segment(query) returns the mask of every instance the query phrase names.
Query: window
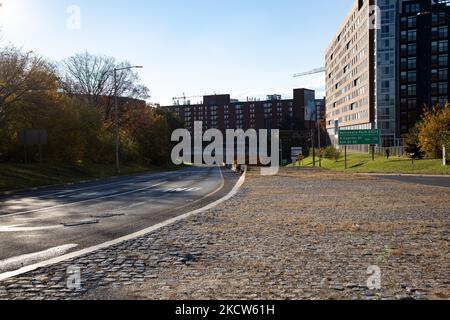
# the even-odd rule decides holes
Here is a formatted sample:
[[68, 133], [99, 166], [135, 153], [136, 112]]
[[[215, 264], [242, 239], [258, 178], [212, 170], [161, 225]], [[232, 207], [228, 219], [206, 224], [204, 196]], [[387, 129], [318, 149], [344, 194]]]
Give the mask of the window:
[[407, 95], [408, 91], [408, 89], [407, 85], [401, 85], [400, 90], [401, 95]]
[[431, 72], [431, 80], [433, 81], [437, 81], [438, 79], [438, 75], [439, 73], [437, 69], [432, 69]]
[[439, 83], [439, 89], [438, 93], [441, 95], [443, 94], [447, 94], [448, 90], [448, 83], [446, 82], [442, 82], [444, 83]]
[[417, 60], [416, 57], [411, 57], [413, 58], [408, 58], [408, 69], [415, 69], [417, 64]]
[[408, 39], [408, 32], [406, 31], [401, 31], [401, 40], [405, 41], [406, 40]]
[[417, 76], [417, 75], [416, 71], [411, 71], [409, 72], [408, 73], [408, 82], [416, 82]]
[[446, 55], [440, 55], [439, 58], [439, 66], [447, 66], [448, 64], [448, 54], [444, 54]]
[[439, 69], [439, 75], [438, 77], [440, 81], [447, 81], [448, 79], [448, 69]]
[[438, 47], [438, 42], [436, 41], [432, 41], [431, 46], [432, 51], [433, 53], [437, 53], [438, 51], [439, 45]]
[[408, 66], [408, 62], [407, 58], [401, 58], [401, 67], [402, 69], [406, 69]]
[[406, 82], [408, 79], [408, 72], [404, 71], [402, 71], [401, 74], [401, 81]]
[[408, 95], [411, 96], [415, 96], [416, 94], [416, 86], [415, 84], [413, 85], [408, 85]]
[[401, 22], [400, 20], [401, 27], [406, 27], [408, 24], [408, 18], [406, 17], [401, 17]]
[[401, 53], [403, 56], [407, 54], [408, 50], [408, 45], [404, 44], [402, 44], [401, 47]]
[[445, 41], [439, 41], [439, 52], [447, 52], [448, 50], [448, 40], [443, 40]]
[[433, 95], [437, 95], [438, 93], [438, 84], [436, 83], [432, 83], [431, 86], [431, 94]]
[[439, 38], [447, 38], [448, 36], [448, 26], [443, 26], [445, 27], [440, 27], [439, 30]]
[[417, 17], [415, 16], [411, 16], [413, 17], [408, 17], [408, 28], [415, 28], [417, 24]]
[[408, 41], [416, 41], [417, 39], [417, 30], [409, 30], [408, 33]]
[[432, 25], [437, 25], [439, 21], [438, 20], [438, 15], [435, 13], [433, 13], [432, 16]]
[[416, 99], [408, 99], [408, 109], [416, 109], [417, 101]]
[[405, 9], [406, 13], [416, 13], [420, 12], [420, 4], [418, 3], [414, 3], [410, 4], [406, 4]]

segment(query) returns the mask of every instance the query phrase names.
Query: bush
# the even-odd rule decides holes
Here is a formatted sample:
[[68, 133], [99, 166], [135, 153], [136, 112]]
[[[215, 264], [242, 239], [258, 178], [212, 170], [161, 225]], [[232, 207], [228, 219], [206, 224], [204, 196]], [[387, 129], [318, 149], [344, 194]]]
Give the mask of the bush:
[[446, 104], [445, 106], [436, 106], [429, 110], [425, 110], [423, 117], [416, 125], [418, 132], [418, 139], [421, 150], [429, 158], [440, 158], [442, 155], [442, 145], [449, 145], [450, 135], [450, 105]]
[[405, 136], [405, 141], [406, 147], [405, 149], [408, 154], [409, 157], [413, 159], [419, 159], [419, 160], [423, 159], [425, 155], [422, 151], [420, 147], [419, 140], [419, 131], [417, 127], [414, 127], [410, 132], [409, 134]]
[[325, 159], [334, 160], [337, 162], [341, 156], [341, 151], [336, 149], [334, 146], [329, 146], [327, 147], [321, 151], [321, 153]]

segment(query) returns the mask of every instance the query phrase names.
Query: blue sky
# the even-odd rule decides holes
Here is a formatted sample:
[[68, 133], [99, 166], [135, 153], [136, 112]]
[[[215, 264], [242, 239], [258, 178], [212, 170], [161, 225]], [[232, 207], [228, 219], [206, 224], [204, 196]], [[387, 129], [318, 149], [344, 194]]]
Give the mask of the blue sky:
[[[320, 75], [299, 79], [292, 78], [292, 74], [323, 66], [325, 49], [353, 4], [354, 0], [324, 0], [320, 1], [286, 0], [133, 0], [0, 0], [4, 4], [0, 11], [0, 24], [3, 35], [3, 44], [10, 43], [21, 47], [25, 50], [33, 50], [47, 58], [57, 61], [79, 52], [87, 51], [116, 57], [146, 67], [139, 71], [143, 81], [151, 90], [151, 102], [171, 103], [171, 98], [182, 94], [191, 95], [230, 93], [234, 98], [263, 97], [267, 94], [279, 93], [286, 97], [291, 96], [293, 87], [305, 87], [316, 89], [323, 96], [324, 76]], [[77, 5], [81, 10], [81, 29], [72, 30], [67, 27], [68, 14], [67, 7]]]

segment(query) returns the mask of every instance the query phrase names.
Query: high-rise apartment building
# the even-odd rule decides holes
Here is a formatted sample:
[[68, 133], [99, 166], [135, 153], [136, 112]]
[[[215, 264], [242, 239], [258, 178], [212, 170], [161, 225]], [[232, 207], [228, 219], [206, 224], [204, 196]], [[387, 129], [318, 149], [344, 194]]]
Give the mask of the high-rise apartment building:
[[402, 137], [409, 132], [422, 115], [424, 108], [446, 103], [450, 92], [449, 81], [449, 52], [450, 0], [356, 0], [350, 12], [326, 52], [326, 92], [327, 96], [326, 111], [327, 129], [332, 140], [336, 141], [339, 129], [380, 129], [383, 146], [396, 146], [401, 144]]
[[444, 104], [448, 101], [450, 91], [449, 82], [449, 53], [450, 1], [436, 0], [409, 0], [401, 2], [400, 9], [399, 38], [399, 53], [400, 57], [399, 70], [399, 92], [400, 98], [398, 112], [400, 135], [408, 133], [422, 115], [424, 108], [440, 104]]
[[357, 0], [346, 19], [328, 48], [326, 54], [326, 109], [327, 127], [331, 140], [336, 141], [339, 129], [373, 129], [375, 124], [375, 68], [374, 64], [375, 36], [374, 28], [371, 27], [372, 23], [370, 13], [374, 0]]

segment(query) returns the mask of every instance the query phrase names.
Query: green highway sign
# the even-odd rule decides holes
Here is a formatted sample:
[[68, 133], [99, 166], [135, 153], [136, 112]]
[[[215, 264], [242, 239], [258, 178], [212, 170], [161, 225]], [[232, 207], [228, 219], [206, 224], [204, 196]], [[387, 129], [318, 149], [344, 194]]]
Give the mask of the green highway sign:
[[381, 133], [380, 130], [339, 130], [339, 145], [378, 145], [381, 143], [380, 136]]

